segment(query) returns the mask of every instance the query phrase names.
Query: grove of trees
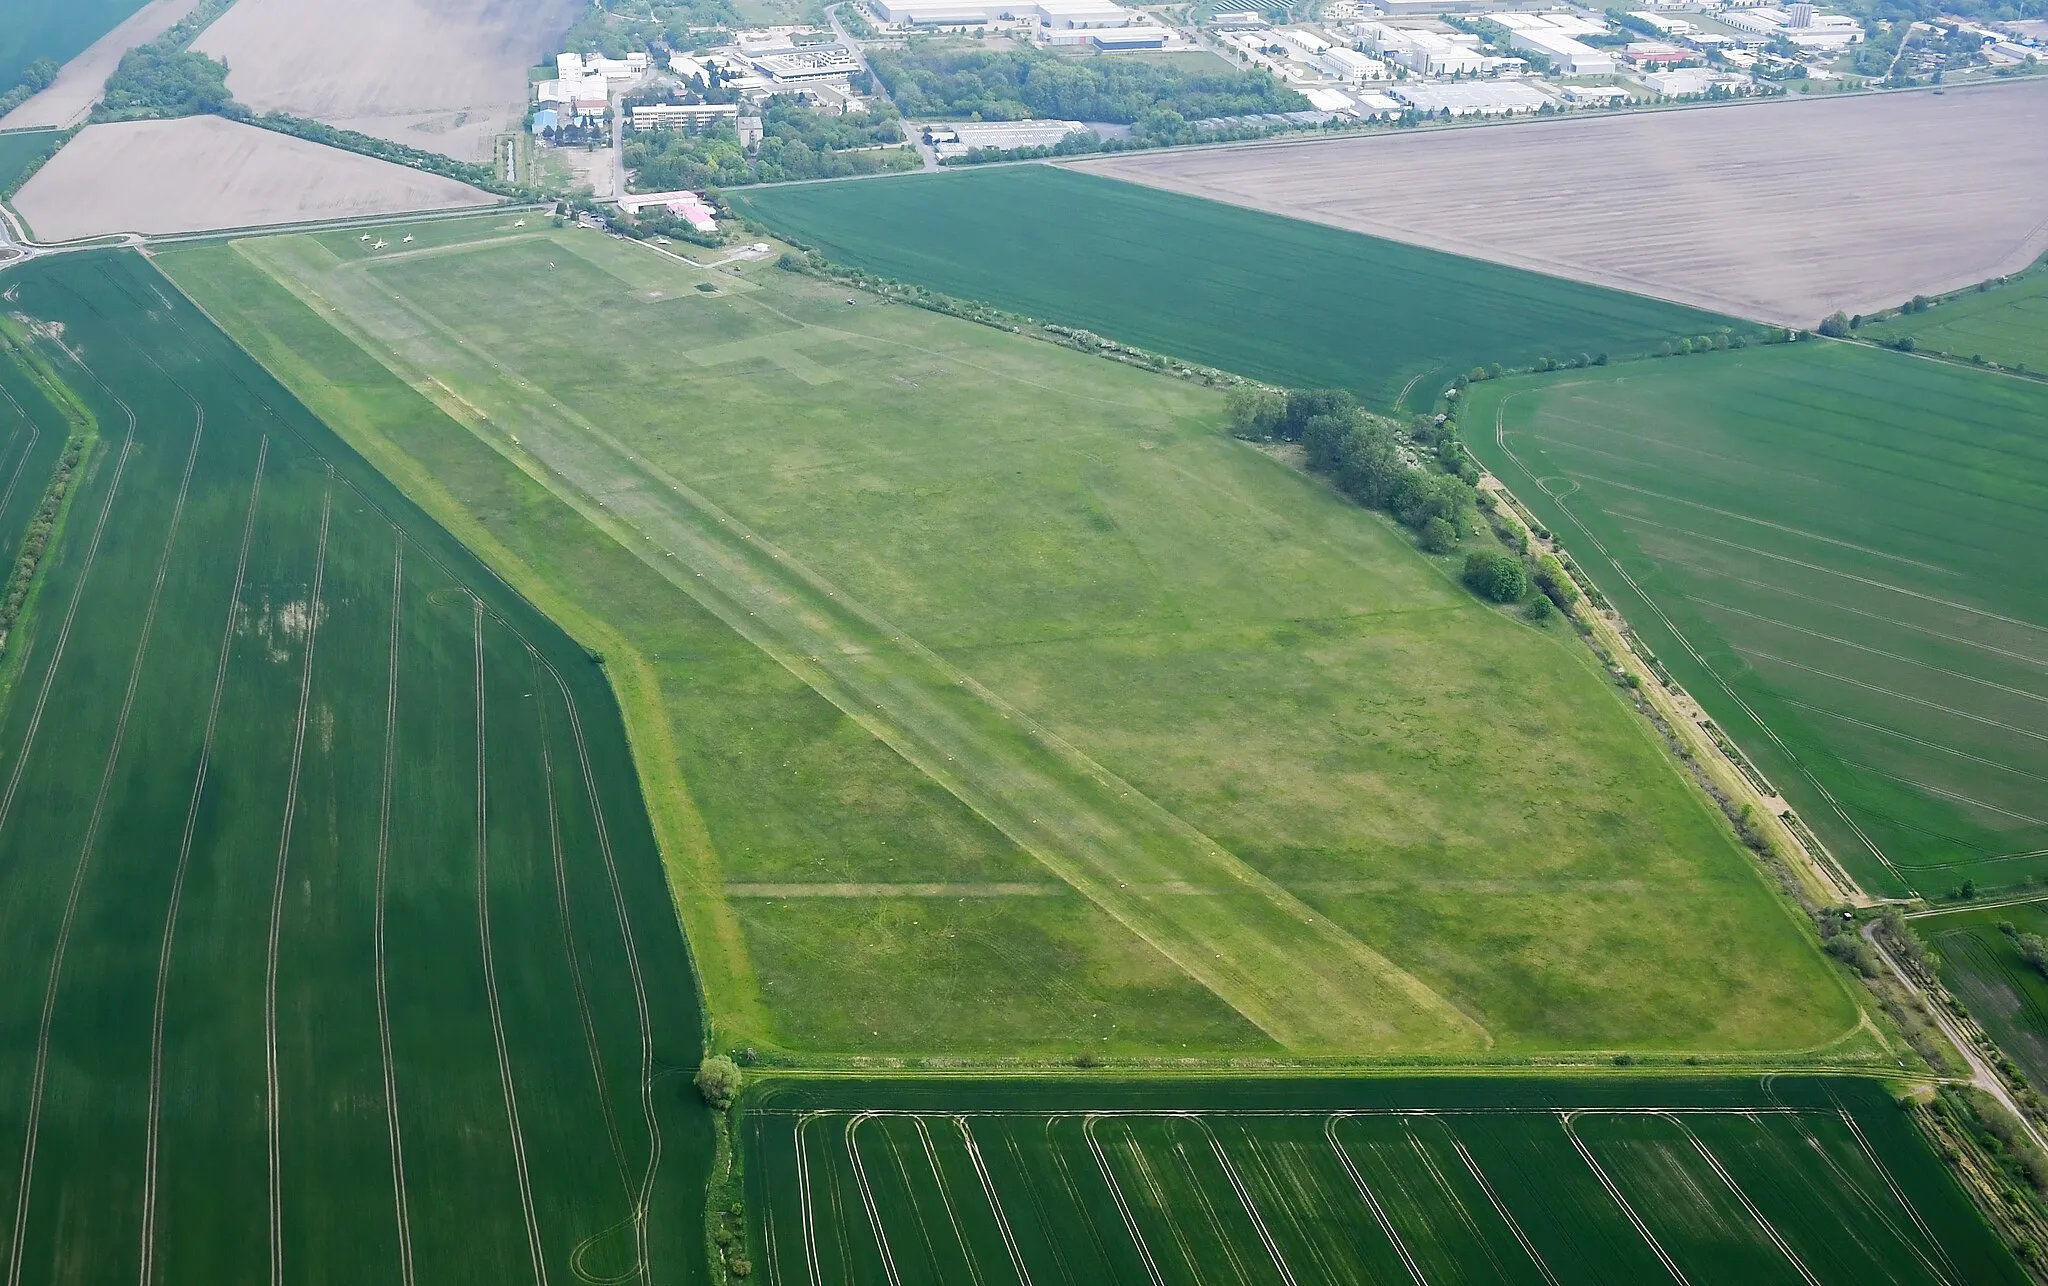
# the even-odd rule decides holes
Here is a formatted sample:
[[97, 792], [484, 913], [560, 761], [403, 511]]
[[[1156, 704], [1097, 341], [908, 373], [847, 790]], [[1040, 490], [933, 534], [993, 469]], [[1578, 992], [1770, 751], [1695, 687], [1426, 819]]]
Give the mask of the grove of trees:
[[1201, 119], [1308, 110], [1309, 102], [1265, 72], [1230, 69], [1200, 73], [1169, 64], [1109, 56], [1075, 59], [1045, 50], [1005, 49], [935, 50], [914, 41], [902, 50], [871, 50], [870, 65], [904, 113], [914, 118], [977, 118], [983, 120], [1060, 119], [1133, 125], [1161, 134]]

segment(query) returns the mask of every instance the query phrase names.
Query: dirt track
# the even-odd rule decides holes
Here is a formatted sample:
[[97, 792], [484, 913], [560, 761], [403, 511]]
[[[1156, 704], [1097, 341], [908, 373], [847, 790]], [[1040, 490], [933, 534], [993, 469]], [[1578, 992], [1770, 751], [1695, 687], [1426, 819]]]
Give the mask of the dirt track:
[[51, 159], [18, 193], [13, 204], [40, 240], [66, 240], [116, 233], [164, 234], [489, 204], [496, 198], [464, 184], [215, 117], [91, 125]]
[[196, 41], [195, 48], [230, 64], [229, 89], [256, 111], [277, 109], [466, 160], [489, 159], [492, 136], [518, 127], [528, 104], [527, 69], [541, 59], [581, 6], [574, 0], [245, 0], [240, 0]]
[[199, 0], [153, 0], [65, 65], [55, 82], [0, 119], [0, 129], [43, 127], [67, 128], [83, 119], [100, 98], [106, 81], [126, 51], [155, 39], [195, 8]]
[[1077, 163], [1096, 173], [1784, 324], [1808, 327], [1833, 310], [1866, 311], [2017, 270], [2048, 249], [2048, 151], [2032, 142], [2048, 135], [2048, 80], [1964, 90], [1759, 103], [1716, 108], [1157, 154], [1135, 154]]

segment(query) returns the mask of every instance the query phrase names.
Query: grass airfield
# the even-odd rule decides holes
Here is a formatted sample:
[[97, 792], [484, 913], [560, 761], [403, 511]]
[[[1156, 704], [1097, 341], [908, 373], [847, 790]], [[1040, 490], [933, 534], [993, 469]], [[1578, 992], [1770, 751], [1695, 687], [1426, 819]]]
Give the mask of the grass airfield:
[[1943, 895], [1967, 880], [1982, 888], [2023, 883], [2048, 873], [2048, 736], [2048, 579], [2024, 551], [2048, 534], [2048, 450], [2038, 430], [2048, 412], [2048, 387], [1860, 346], [1806, 343], [1473, 387], [1465, 436], [1482, 458], [1563, 540], [1673, 673], [1735, 739], [1866, 888], [1884, 895]]
[[1575, 642], [1482, 608], [1386, 524], [1224, 435], [1216, 393], [933, 314], [879, 303], [757, 261], [703, 270], [643, 247], [493, 219], [387, 231], [382, 253], [345, 234], [270, 238], [166, 253], [164, 267], [275, 373], [509, 579], [608, 660], [721, 1041], [821, 1057], [1509, 1056], [1556, 1050], [1763, 1052], [1836, 1046], [1859, 1021], [1854, 1003], [1712, 813]]

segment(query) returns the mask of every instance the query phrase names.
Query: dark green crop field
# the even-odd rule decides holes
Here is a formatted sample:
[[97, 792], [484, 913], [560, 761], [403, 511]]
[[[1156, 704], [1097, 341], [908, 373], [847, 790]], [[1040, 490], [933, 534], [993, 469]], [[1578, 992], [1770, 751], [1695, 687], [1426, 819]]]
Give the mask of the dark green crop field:
[[2037, 902], [1999, 907], [1963, 909], [1913, 917], [1913, 929], [1939, 953], [1941, 979], [2004, 1052], [2011, 1057], [2037, 1091], [2048, 1086], [2048, 977], [2021, 956], [2016, 934], [2048, 935], [2048, 903]]
[[1883, 341], [1911, 336], [1918, 351], [1945, 354], [1965, 361], [1981, 357], [1987, 362], [2040, 375], [2048, 373], [2048, 267], [2037, 267], [2007, 283], [1939, 302], [1923, 313], [1905, 314], [1864, 326], [1857, 333], [1864, 338]]
[[2018, 883], [2048, 868], [2048, 566], [2034, 555], [2048, 533], [2048, 386], [1857, 346], [1815, 343], [1692, 357], [1610, 371], [1477, 384], [1466, 417], [1466, 440], [1576, 556], [1674, 674], [1747, 753], [1865, 887], [1888, 895]]
[[877, 181], [800, 185], [733, 195], [737, 207], [780, 233], [869, 272], [1049, 321], [1087, 328], [1119, 341], [1289, 387], [1348, 387], [1380, 407], [1393, 407], [1415, 388], [1424, 407], [1454, 376], [1481, 365], [1531, 366], [1543, 358], [1643, 354], [1676, 337], [1750, 328], [1747, 323], [1685, 307], [1049, 166], [1027, 165]]
[[[702, 1041], [694, 988], [614, 702], [592, 661], [411, 507], [136, 255], [107, 253], [39, 261], [6, 274], [9, 313], [33, 323], [36, 352], [97, 422], [99, 433], [31, 614], [7, 645], [15, 679], [0, 716], [0, 1127], [0, 1242], [10, 1283], [378, 1282], [690, 1281], [703, 1273], [701, 1207], [711, 1131], [687, 1080]], [[0, 443], [63, 430], [11, 368], [0, 368]]]
[[23, 171], [49, 154], [60, 140], [60, 132], [53, 129], [0, 133], [0, 190], [6, 190]]
[[1642, 1283], [2018, 1283], [2026, 1279], [1898, 1107], [1874, 1082], [1783, 1079], [1768, 1082], [1423, 1081], [1117, 1085], [911, 1084], [772, 1085], [745, 1107], [749, 1233], [756, 1278], [780, 1286], [838, 1283], [1374, 1283], [1397, 1282]]
[[62, 65], [84, 50], [144, 6], [145, 0], [64, 0], [57, 2], [24, 0], [7, 5], [5, 22], [0, 22], [0, 93], [17, 84], [25, 68], [41, 57]]

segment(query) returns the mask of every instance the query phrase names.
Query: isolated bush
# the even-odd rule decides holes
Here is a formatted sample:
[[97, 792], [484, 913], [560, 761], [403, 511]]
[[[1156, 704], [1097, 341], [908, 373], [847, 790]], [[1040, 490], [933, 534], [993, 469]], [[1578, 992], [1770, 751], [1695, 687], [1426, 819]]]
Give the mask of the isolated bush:
[[703, 1060], [696, 1074], [695, 1083], [706, 1103], [719, 1110], [726, 1110], [731, 1107], [741, 1087], [742, 1073], [733, 1059], [720, 1055], [714, 1055]]
[[1466, 584], [1486, 598], [1499, 603], [1518, 602], [1527, 591], [1527, 573], [1520, 559], [1499, 551], [1477, 551], [1467, 557], [1463, 578]]
[[1549, 619], [1556, 610], [1549, 597], [1540, 593], [1530, 597], [1523, 610], [1524, 617], [1532, 622], [1540, 623]]
[[1457, 533], [1450, 523], [1439, 517], [1431, 517], [1423, 525], [1421, 535], [1423, 548], [1433, 554], [1445, 554], [1451, 552], [1457, 542]]
[[1820, 322], [1817, 329], [1821, 335], [1834, 338], [1843, 338], [1848, 336], [1851, 330], [1851, 320], [1843, 311], [1837, 311]]

